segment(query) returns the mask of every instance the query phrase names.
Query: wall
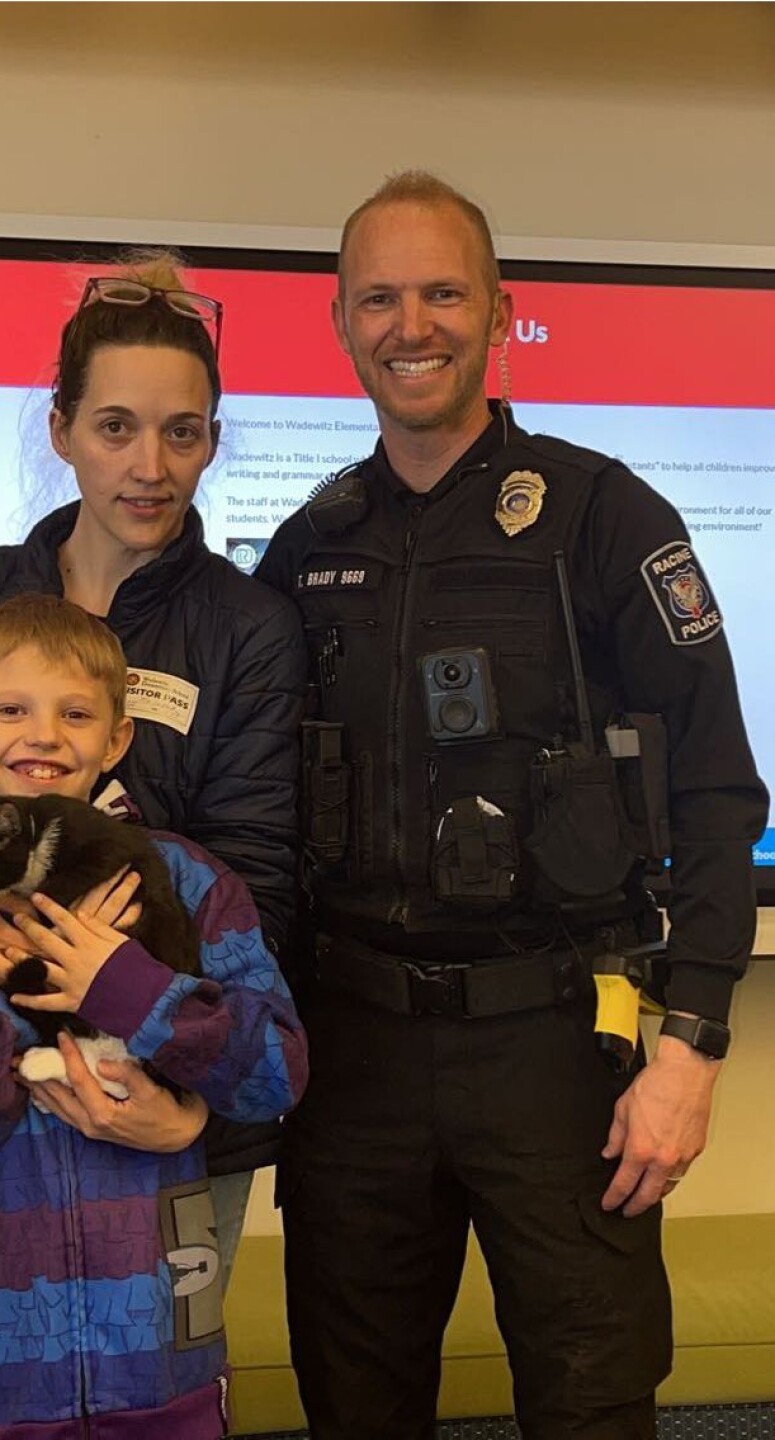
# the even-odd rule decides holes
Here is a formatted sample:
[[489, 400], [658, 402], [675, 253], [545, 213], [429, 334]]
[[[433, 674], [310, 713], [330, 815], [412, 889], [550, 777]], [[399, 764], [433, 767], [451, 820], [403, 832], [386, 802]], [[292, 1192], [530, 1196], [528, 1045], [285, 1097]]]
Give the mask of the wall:
[[769, 181], [775, 136], [775, 7], [767, 4], [529, 4], [447, 3], [367, 4], [21, 4], [0, 4], [0, 139], [4, 163], [0, 211], [333, 227], [388, 171], [411, 164], [432, 167], [483, 200], [501, 234], [771, 244], [775, 235], [775, 190]]
[[[35, 234], [34, 216], [69, 216], [71, 233], [91, 234], [85, 216], [138, 222], [131, 236], [180, 239], [186, 224], [339, 228], [344, 215], [390, 171], [412, 165], [431, 167], [484, 203], [500, 235], [589, 239], [608, 254], [613, 240], [768, 246], [775, 242], [775, 188], [770, 181], [775, 139], [775, 6], [763, 4], [137, 4], [0, 4], [0, 149], [3, 159], [0, 211]], [[770, 1034], [775, 1025], [775, 964], [759, 961], [735, 1002], [736, 1046], [719, 1085], [713, 1145], [670, 1202], [674, 1212], [775, 1209], [775, 1091]], [[248, 1225], [256, 1231], [273, 1227], [269, 1176], [256, 1183]], [[763, 933], [758, 949], [773, 954], [775, 936]]]

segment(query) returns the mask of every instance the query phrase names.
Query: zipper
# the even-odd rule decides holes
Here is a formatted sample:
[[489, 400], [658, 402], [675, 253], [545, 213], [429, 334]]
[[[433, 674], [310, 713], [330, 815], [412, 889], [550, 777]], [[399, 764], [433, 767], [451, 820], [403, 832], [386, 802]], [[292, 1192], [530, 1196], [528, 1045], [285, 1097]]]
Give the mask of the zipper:
[[343, 619], [339, 617], [333, 627], [325, 621], [319, 621], [303, 620], [303, 630], [313, 634], [317, 632], [326, 632], [331, 628], [346, 630], [362, 628], [374, 629], [379, 628], [381, 622], [372, 618], [362, 617]]
[[429, 757], [426, 761], [426, 773], [428, 785], [430, 809], [431, 831], [432, 837], [435, 841], [435, 827], [439, 813], [439, 789], [438, 785], [439, 765], [437, 758]]
[[529, 625], [540, 626], [542, 622], [531, 617], [520, 617], [513, 613], [502, 612], [491, 614], [483, 614], [470, 617], [459, 618], [455, 617], [433, 618], [423, 618], [420, 622], [421, 628], [430, 629], [443, 627], [448, 628], [470, 628], [490, 624], [513, 624], [522, 628]]
[[[83, 1273], [83, 1238], [77, 1223], [78, 1207], [75, 1188], [76, 1168], [73, 1140], [68, 1126], [63, 1124], [61, 1128], [61, 1141], [66, 1154], [65, 1175], [68, 1195], [67, 1216], [70, 1232], [70, 1243], [75, 1271]], [[76, 1316], [78, 1363], [80, 1386], [80, 1407], [83, 1424], [82, 1434], [85, 1440], [91, 1435], [92, 1429], [87, 1404], [88, 1378], [83, 1347], [86, 1328], [86, 1315], [83, 1283], [76, 1273], [72, 1280], [76, 1301]]]
[[418, 535], [411, 527], [405, 534], [403, 560], [400, 572], [402, 585], [399, 596], [394, 629], [393, 684], [390, 702], [390, 721], [388, 735], [389, 772], [391, 778], [390, 813], [390, 846], [400, 898], [392, 908], [389, 917], [390, 922], [404, 922], [407, 914], [405, 890], [405, 843], [402, 828], [401, 793], [401, 762], [403, 758], [402, 725], [404, 713], [403, 676], [403, 659], [407, 634], [410, 596], [413, 578], [412, 563]]

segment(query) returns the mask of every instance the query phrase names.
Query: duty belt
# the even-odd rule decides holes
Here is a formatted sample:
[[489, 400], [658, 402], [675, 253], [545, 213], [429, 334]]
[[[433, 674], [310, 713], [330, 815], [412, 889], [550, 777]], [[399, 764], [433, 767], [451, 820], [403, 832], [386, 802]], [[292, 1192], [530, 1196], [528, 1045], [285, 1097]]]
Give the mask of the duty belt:
[[317, 935], [317, 978], [326, 986], [339, 989], [400, 1015], [434, 1015], [455, 1018], [482, 1018], [570, 1003], [593, 989], [589, 961], [600, 949], [599, 944], [579, 946], [577, 950], [548, 950], [462, 963], [425, 963], [397, 957], [388, 957], [353, 939]]

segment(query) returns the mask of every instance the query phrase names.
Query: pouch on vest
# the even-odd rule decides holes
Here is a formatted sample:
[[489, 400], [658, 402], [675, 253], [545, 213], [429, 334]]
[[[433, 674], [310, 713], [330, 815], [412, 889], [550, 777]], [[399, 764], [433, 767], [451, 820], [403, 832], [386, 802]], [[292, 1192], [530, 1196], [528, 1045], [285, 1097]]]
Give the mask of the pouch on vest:
[[451, 906], [478, 913], [492, 913], [510, 904], [514, 896], [518, 857], [517, 845], [511, 820], [504, 813], [478, 796], [455, 800], [443, 816], [438, 828], [432, 859], [432, 870], [435, 893], [438, 900]]
[[591, 753], [583, 747], [570, 746], [567, 750], [539, 752], [531, 770], [531, 797], [533, 804], [534, 828], [524, 842], [540, 872], [560, 891], [574, 897], [592, 898], [619, 889], [638, 856], [626, 841], [626, 825], [621, 812], [614, 761], [607, 752]]
[[330, 865], [340, 862], [346, 854], [349, 832], [349, 812], [351, 769], [342, 756], [343, 724], [334, 722], [304, 721], [302, 726], [303, 792], [303, 835], [305, 846], [317, 864]]
[[608, 749], [615, 761], [619, 789], [626, 818], [634, 833], [634, 844], [640, 854], [648, 859], [663, 860], [670, 854], [671, 843], [669, 817], [667, 732], [662, 718], [659, 714], [628, 713], [619, 717], [616, 723], [608, 726], [605, 732]]

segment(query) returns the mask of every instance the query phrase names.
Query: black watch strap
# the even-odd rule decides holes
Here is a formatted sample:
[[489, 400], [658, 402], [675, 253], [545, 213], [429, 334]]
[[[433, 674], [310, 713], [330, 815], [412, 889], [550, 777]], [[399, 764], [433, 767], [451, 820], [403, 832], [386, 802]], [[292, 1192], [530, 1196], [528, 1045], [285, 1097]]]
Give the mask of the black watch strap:
[[720, 1060], [725, 1057], [730, 1043], [731, 1033], [728, 1027], [720, 1022], [699, 1017], [690, 1017], [668, 1012], [661, 1025], [661, 1034], [680, 1039], [709, 1058]]

